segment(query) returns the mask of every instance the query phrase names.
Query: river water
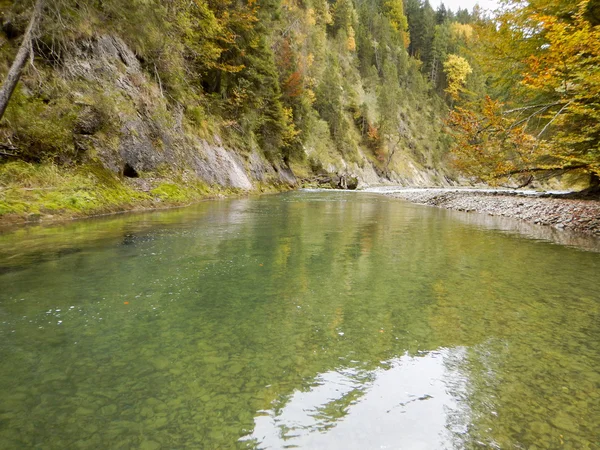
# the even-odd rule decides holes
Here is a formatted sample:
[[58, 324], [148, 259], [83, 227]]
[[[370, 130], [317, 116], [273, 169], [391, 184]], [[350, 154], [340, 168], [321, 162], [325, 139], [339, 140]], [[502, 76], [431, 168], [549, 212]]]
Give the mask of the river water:
[[374, 194], [331, 192], [297, 192], [256, 198], [212, 201], [184, 209], [89, 220], [51, 227], [23, 228], [0, 236], [0, 449], [177, 449], [282, 448], [327, 449], [600, 448], [600, 244], [590, 239], [566, 246], [504, 224], [471, 219], [477, 216], [420, 206]]

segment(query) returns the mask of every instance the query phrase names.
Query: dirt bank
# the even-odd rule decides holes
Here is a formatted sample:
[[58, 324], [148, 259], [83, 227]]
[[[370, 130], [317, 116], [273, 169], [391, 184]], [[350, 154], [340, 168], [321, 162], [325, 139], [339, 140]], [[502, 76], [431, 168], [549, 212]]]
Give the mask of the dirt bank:
[[468, 212], [476, 212], [499, 216], [515, 218], [541, 225], [551, 226], [558, 229], [565, 229], [600, 236], [600, 199], [580, 199], [566, 198], [562, 195], [541, 196], [530, 191], [524, 192], [485, 190], [416, 189], [381, 191], [381, 193], [416, 203], [421, 204]]

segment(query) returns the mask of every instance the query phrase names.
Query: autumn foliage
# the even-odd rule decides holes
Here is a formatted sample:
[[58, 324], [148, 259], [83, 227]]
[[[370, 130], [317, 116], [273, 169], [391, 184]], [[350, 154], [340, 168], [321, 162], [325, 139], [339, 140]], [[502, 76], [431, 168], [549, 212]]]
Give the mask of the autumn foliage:
[[[515, 181], [513, 177], [522, 176], [518, 181], [531, 180], [536, 174], [557, 175], [572, 171], [591, 174], [594, 180], [600, 175], [600, 26], [589, 21], [586, 14], [589, 8], [589, 0], [584, 0], [576, 4], [515, 3], [498, 17], [495, 27], [487, 27], [487, 45], [480, 46], [480, 51], [495, 52], [497, 65], [488, 68], [490, 75], [501, 81], [503, 76], [513, 78], [511, 89], [497, 89], [478, 101], [465, 102], [453, 111], [448, 121], [456, 139], [453, 151], [455, 164], [465, 173], [487, 181]], [[480, 55], [482, 61], [489, 55]], [[507, 43], [507, 36], [513, 37]]]

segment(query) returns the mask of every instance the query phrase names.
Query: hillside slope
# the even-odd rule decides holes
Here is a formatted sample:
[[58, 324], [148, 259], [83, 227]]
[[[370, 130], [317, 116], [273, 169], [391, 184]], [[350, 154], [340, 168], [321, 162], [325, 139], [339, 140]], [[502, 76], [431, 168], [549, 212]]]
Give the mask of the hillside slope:
[[[216, 1], [212, 0], [131, 2], [123, 0], [81, 3], [74, 0], [46, 2], [43, 20], [34, 45], [34, 57], [25, 72], [0, 125], [0, 216], [36, 219], [44, 215], [83, 215], [138, 207], [190, 202], [211, 195], [236, 192], [272, 190], [326, 182], [334, 186], [387, 183], [421, 185], [444, 184], [448, 175], [444, 160], [449, 142], [442, 131], [446, 105], [421, 72], [421, 61], [407, 54], [408, 30], [401, 2], [383, 1], [367, 2], [311, 0]], [[0, 2], [4, 46], [0, 49], [1, 73], [7, 72], [28, 21], [33, 2]]]

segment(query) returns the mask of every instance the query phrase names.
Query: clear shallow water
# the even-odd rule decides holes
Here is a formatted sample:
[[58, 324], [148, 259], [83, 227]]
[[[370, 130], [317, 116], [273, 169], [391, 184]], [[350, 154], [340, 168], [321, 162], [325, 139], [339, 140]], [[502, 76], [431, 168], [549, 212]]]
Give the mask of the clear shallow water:
[[0, 237], [0, 449], [132, 448], [153, 449], [299, 448], [316, 449], [563, 448], [596, 448], [600, 447], [600, 257], [595, 240], [574, 248], [521, 236], [519, 227], [470, 219], [475, 216], [418, 206], [370, 194], [304, 192], [250, 199], [209, 202], [187, 209], [79, 222], [59, 227], [24, 229]]

